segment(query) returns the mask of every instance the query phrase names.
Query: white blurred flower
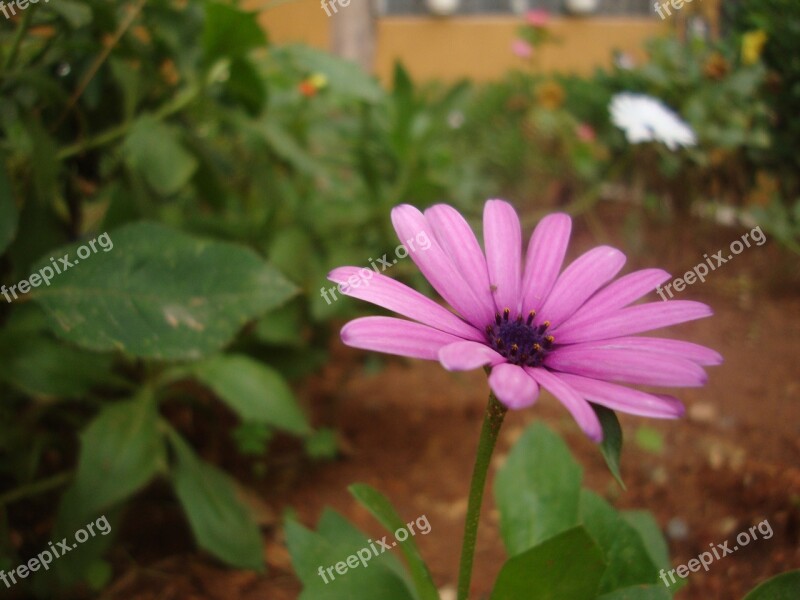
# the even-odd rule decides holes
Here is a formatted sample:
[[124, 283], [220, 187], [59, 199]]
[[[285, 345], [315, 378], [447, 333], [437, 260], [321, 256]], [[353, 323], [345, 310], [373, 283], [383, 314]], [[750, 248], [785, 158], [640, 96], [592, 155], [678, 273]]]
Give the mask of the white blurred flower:
[[458, 110], [454, 110], [449, 113], [447, 118], [448, 124], [452, 129], [459, 129], [464, 124], [465, 118], [464, 114]]
[[673, 111], [659, 100], [648, 96], [624, 92], [614, 96], [609, 107], [613, 123], [625, 132], [628, 142], [632, 144], [653, 141], [665, 144], [670, 150], [674, 150], [681, 146], [687, 147], [696, 145], [697, 141], [694, 131]]

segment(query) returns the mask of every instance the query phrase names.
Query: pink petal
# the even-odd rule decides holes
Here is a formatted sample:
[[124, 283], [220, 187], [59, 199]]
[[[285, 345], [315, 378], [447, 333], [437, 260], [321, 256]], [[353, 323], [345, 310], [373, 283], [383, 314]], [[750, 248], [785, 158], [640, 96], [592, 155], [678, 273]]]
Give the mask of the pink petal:
[[520, 309], [520, 314], [526, 314], [533, 310], [541, 309], [559, 274], [569, 242], [571, 229], [571, 220], [568, 215], [561, 213], [556, 213], [544, 217], [537, 225], [532, 234], [528, 246], [522, 288], [523, 297]]
[[627, 307], [590, 322], [567, 323], [558, 329], [557, 344], [568, 344], [613, 338], [652, 330], [710, 316], [713, 311], [706, 305], [698, 302], [677, 300], [666, 302], [661, 301]]
[[679, 340], [650, 337], [621, 337], [606, 340], [576, 344], [573, 346], [588, 349], [594, 349], [599, 352], [609, 349], [625, 349], [663, 354], [672, 357], [688, 360], [697, 364], [707, 366], [718, 365], [723, 362], [723, 357], [717, 352], [709, 348], [696, 344]]
[[587, 400], [614, 410], [640, 416], [656, 418], [677, 418], [683, 415], [685, 411], [683, 404], [675, 398], [670, 396], [652, 394], [622, 386], [598, 380], [567, 373], [560, 373], [559, 377], [570, 385]]
[[537, 383], [528, 375], [522, 367], [508, 363], [502, 363], [493, 367], [489, 376], [489, 384], [497, 399], [512, 410], [516, 410], [528, 407], [534, 404], [537, 400], [539, 391]]
[[421, 234], [427, 235], [431, 243], [429, 247], [424, 250], [415, 246], [414, 250], [408, 248], [409, 254], [426, 278], [442, 297], [458, 312], [471, 323], [481, 329], [494, 318], [494, 306], [485, 306], [480, 302], [470, 286], [465, 281], [447, 254], [440, 246], [433, 235], [432, 228], [420, 211], [411, 205], [399, 205], [392, 210], [392, 221], [401, 242], [415, 238]]
[[540, 312], [536, 316], [536, 323], [541, 323], [546, 320], [556, 324], [564, 322], [576, 311], [603, 285], [614, 277], [624, 265], [626, 259], [624, 254], [617, 249], [607, 246], [599, 246], [583, 254], [570, 265], [559, 277]]
[[521, 274], [521, 226], [516, 212], [510, 204], [501, 200], [490, 200], [485, 203], [483, 221], [486, 258], [490, 282], [494, 290], [495, 305], [498, 313], [502, 313], [506, 307], [516, 312], [518, 306]]
[[569, 346], [560, 347], [545, 358], [545, 365], [551, 369], [607, 381], [647, 385], [678, 387], [700, 387], [708, 380], [705, 371], [698, 365], [688, 360], [657, 353], [642, 352], [634, 349], [598, 349], [589, 344], [577, 344]]
[[341, 330], [341, 339], [346, 345], [357, 348], [428, 360], [437, 360], [439, 350], [445, 346], [462, 340], [452, 335], [421, 324], [390, 317], [373, 316], [356, 319], [347, 323]]
[[593, 296], [566, 322], [562, 323], [562, 327], [569, 323], [576, 323], [590, 321], [604, 317], [616, 310], [624, 307], [656, 289], [662, 283], [671, 277], [666, 271], [659, 269], [644, 269], [626, 275], [611, 283]]
[[460, 213], [448, 205], [440, 204], [425, 210], [425, 217], [431, 225], [437, 240], [458, 269], [462, 277], [473, 291], [481, 303], [494, 309], [494, 299], [490, 288], [488, 271], [485, 257], [478, 241], [471, 227]]
[[[365, 268], [349, 267], [340, 267], [330, 272], [327, 279], [341, 284], [340, 289], [343, 294], [366, 301], [445, 332], [470, 340], [483, 341], [484, 335], [452, 313], [432, 300], [403, 284], [386, 276]], [[357, 285], [348, 284], [348, 280], [354, 281]]]
[[525, 371], [532, 377], [544, 388], [556, 397], [567, 409], [587, 436], [595, 442], [601, 442], [603, 437], [602, 427], [597, 416], [591, 406], [580, 394], [558, 375], [552, 373], [545, 369], [526, 367]]
[[466, 371], [489, 365], [493, 366], [506, 361], [504, 357], [489, 347], [484, 344], [470, 341], [461, 341], [446, 346], [440, 349], [438, 356], [439, 360], [445, 369], [452, 371]]

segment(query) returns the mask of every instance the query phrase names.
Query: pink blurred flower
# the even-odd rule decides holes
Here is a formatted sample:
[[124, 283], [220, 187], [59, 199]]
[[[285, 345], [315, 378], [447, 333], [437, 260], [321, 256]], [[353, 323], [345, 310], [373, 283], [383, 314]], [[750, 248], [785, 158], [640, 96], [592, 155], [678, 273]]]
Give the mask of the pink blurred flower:
[[576, 128], [576, 134], [579, 139], [584, 142], [593, 142], [596, 138], [596, 133], [594, 129], [589, 124], [585, 123], [580, 123]]
[[529, 43], [524, 40], [520, 39], [516, 39], [512, 44], [512, 51], [516, 56], [521, 58], [526, 59], [531, 57], [533, 53], [533, 47]]
[[549, 23], [550, 19], [550, 15], [548, 11], [544, 9], [535, 9], [527, 12], [526, 17], [526, 22], [531, 26], [537, 28], [545, 28]]

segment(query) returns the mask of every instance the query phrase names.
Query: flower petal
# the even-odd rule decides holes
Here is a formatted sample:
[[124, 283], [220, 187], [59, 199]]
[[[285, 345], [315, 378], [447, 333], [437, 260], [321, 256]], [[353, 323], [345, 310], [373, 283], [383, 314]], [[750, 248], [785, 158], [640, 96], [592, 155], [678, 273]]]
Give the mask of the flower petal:
[[439, 204], [427, 209], [424, 214], [431, 226], [438, 242], [458, 269], [462, 277], [472, 289], [480, 302], [494, 309], [494, 300], [490, 288], [487, 266], [485, 257], [479, 243], [471, 227], [460, 213], [449, 205]]
[[566, 321], [561, 327], [574, 321], [576, 323], [590, 321], [604, 317], [614, 311], [622, 308], [639, 299], [648, 293], [653, 291], [662, 283], [668, 280], [671, 276], [666, 271], [659, 269], [644, 269], [626, 275], [612, 282], [593, 296]]
[[597, 416], [591, 406], [580, 394], [558, 375], [542, 368], [525, 367], [525, 371], [532, 377], [544, 388], [556, 397], [567, 409], [587, 436], [595, 442], [601, 442], [603, 437], [602, 427]]
[[557, 344], [568, 344], [613, 338], [648, 331], [710, 316], [712, 312], [710, 307], [699, 302], [674, 300], [666, 302], [661, 301], [627, 307], [590, 322], [569, 322], [558, 328]]
[[453, 371], [466, 371], [489, 365], [493, 366], [501, 363], [506, 362], [506, 358], [484, 344], [470, 341], [461, 341], [446, 346], [440, 349], [438, 355], [440, 363], [448, 370]]
[[[340, 267], [330, 272], [327, 279], [340, 284], [339, 289], [343, 294], [369, 302], [424, 324], [468, 340], [483, 341], [485, 335], [437, 303], [400, 282], [366, 268], [348, 267]], [[356, 282], [355, 286], [347, 281]]]
[[569, 242], [572, 222], [568, 215], [561, 213], [556, 213], [544, 217], [537, 225], [532, 234], [528, 245], [522, 287], [523, 299], [519, 309], [521, 313], [526, 314], [532, 310], [540, 310], [553, 287], [560, 271]]
[[686, 412], [682, 403], [674, 397], [649, 393], [611, 383], [567, 373], [560, 373], [559, 377], [570, 385], [589, 402], [596, 403], [611, 409], [639, 416], [657, 418], [678, 418]]
[[707, 381], [707, 376], [702, 367], [688, 360], [658, 353], [642, 352], [636, 349], [605, 348], [600, 350], [590, 344], [576, 344], [559, 348], [545, 358], [545, 365], [553, 370], [571, 373], [606, 381], [647, 385], [675, 387], [700, 387]]
[[609, 246], [600, 246], [588, 251], [575, 260], [559, 277], [540, 312], [536, 316], [535, 323], [541, 323], [547, 320], [555, 324], [564, 323], [589, 298], [603, 285], [615, 276], [625, 263], [626, 258], [624, 254], [618, 250]]
[[494, 292], [495, 306], [498, 313], [502, 313], [506, 307], [514, 311], [518, 310], [519, 296], [521, 281], [521, 226], [516, 212], [510, 204], [501, 200], [490, 200], [485, 203], [483, 222], [486, 259], [490, 283]]
[[537, 383], [526, 372], [522, 367], [508, 363], [502, 363], [493, 367], [489, 376], [489, 384], [497, 399], [512, 410], [516, 410], [528, 407], [534, 404], [538, 398], [539, 390]]
[[439, 351], [442, 347], [462, 340], [452, 335], [421, 324], [390, 317], [375, 316], [356, 319], [347, 323], [341, 330], [341, 339], [346, 345], [357, 348], [428, 360], [437, 360]]
[[418, 247], [408, 248], [409, 254], [425, 277], [442, 297], [459, 313], [472, 324], [481, 329], [493, 319], [495, 311], [493, 306], [486, 306], [481, 303], [471, 288], [463, 278], [445, 251], [441, 248], [432, 232], [432, 228], [421, 212], [411, 205], [401, 205], [394, 208], [391, 214], [394, 227], [401, 241], [416, 239], [421, 234], [429, 236], [430, 245], [426, 250]]
[[625, 349], [662, 354], [672, 358], [678, 358], [688, 360], [699, 365], [708, 366], [718, 365], [723, 362], [723, 358], [718, 352], [701, 345], [679, 340], [641, 336], [643, 337], [622, 337], [605, 340], [575, 344], [574, 347], [595, 349], [598, 353], [610, 349]]

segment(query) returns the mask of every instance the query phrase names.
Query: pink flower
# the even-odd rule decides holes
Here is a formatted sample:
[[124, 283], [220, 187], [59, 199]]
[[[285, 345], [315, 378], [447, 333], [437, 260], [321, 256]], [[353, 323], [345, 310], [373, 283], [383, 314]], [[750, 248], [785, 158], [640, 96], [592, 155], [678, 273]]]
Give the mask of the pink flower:
[[537, 28], [545, 28], [549, 23], [550, 19], [550, 15], [548, 11], [544, 9], [535, 9], [527, 12], [526, 17], [526, 22], [531, 26]]
[[[677, 418], [685, 412], [682, 404], [674, 397], [631, 389], [621, 384], [679, 387], [701, 387], [708, 378], [702, 366], [721, 364], [722, 357], [715, 351], [693, 343], [634, 334], [710, 316], [713, 311], [703, 303], [674, 300], [631, 305], [671, 277], [661, 269], [638, 270], [613, 281], [626, 260], [621, 251], [608, 246], [594, 247], [561, 271], [571, 232], [571, 217], [558, 213], [543, 218], [533, 232], [523, 265], [521, 225], [514, 208], [503, 200], [490, 200], [485, 204], [483, 230], [485, 253], [465, 219], [451, 206], [440, 204], [421, 212], [411, 205], [400, 205], [391, 211], [394, 228], [424, 276], [456, 312], [451, 311], [410, 288], [377, 272], [366, 279], [358, 267], [339, 267], [329, 274], [346, 295], [365, 300], [410, 319], [376, 316], [355, 319], [342, 327], [342, 342], [353, 347], [439, 362], [453, 372], [490, 366], [489, 385], [499, 401], [514, 410], [534, 405], [542, 387], [561, 401], [587, 435], [596, 442], [602, 439], [602, 428], [591, 403], [632, 414], [657, 418]], [[430, 243], [422, 248], [412, 245], [424, 235]]]
[[596, 132], [589, 124], [585, 123], [580, 123], [576, 128], [576, 134], [579, 140], [586, 142], [593, 142], [596, 138]]
[[526, 59], [531, 57], [533, 53], [533, 47], [529, 43], [524, 40], [520, 39], [515, 39], [512, 45], [512, 52], [517, 56], [521, 58]]

